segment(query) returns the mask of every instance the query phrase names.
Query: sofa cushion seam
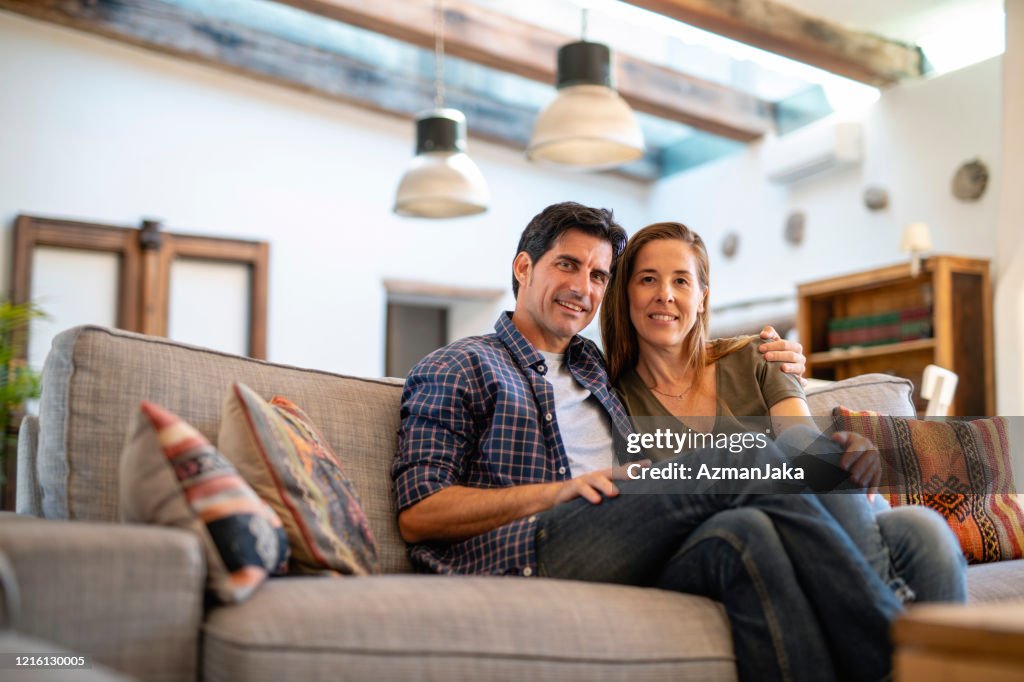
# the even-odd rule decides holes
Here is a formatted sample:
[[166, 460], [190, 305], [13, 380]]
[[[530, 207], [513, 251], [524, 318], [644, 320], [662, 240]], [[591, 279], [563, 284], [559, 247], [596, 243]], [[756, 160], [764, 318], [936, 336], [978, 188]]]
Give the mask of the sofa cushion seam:
[[832, 386], [823, 388], [810, 393], [806, 394], [808, 398], [833, 392], [840, 391], [848, 391], [857, 388], [893, 384], [901, 385], [912, 392], [912, 382], [906, 379], [895, 377], [891, 380], [881, 380], [868, 383], [860, 383], [853, 386]]
[[560, 656], [551, 654], [541, 655], [510, 652], [475, 651], [450, 651], [403, 649], [377, 649], [361, 647], [346, 648], [335, 646], [315, 646], [288, 644], [247, 644], [213, 634], [204, 628], [204, 634], [222, 645], [248, 652], [299, 653], [315, 653], [372, 656], [386, 655], [413, 658], [436, 657], [479, 658], [504, 659], [522, 661], [610, 664], [622, 665], [666, 663], [727, 662], [735, 663], [735, 656], [725, 654], [688, 657], [670, 657], [662, 656], [632, 659], [618, 658], [596, 658], [592, 656]]
[[97, 325], [82, 325], [75, 343], [76, 350], [84, 331], [89, 330], [103, 333], [113, 338], [126, 339], [157, 345], [184, 349], [254, 364], [356, 381], [401, 389], [400, 384], [376, 378], [352, 376], [314, 368], [303, 367], [274, 362], [183, 343], [161, 337], [153, 337], [124, 330], [115, 329]]

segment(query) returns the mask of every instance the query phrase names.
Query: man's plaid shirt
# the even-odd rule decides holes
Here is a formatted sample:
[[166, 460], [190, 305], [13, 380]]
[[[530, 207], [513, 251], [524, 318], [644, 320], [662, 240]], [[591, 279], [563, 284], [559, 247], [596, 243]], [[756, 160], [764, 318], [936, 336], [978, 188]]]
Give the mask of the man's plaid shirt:
[[[553, 388], [544, 378], [547, 368], [543, 357], [512, 324], [510, 313], [502, 313], [495, 326], [496, 334], [461, 339], [427, 356], [408, 374], [402, 398], [398, 450], [391, 470], [398, 510], [402, 510], [453, 484], [487, 489], [569, 479], [569, 462], [558, 429]], [[411, 560], [419, 570], [446, 574], [531, 575], [536, 573], [534, 542], [537, 518], [535, 514], [458, 543], [420, 543], [410, 548]], [[600, 402], [621, 437], [633, 432], [624, 408], [611, 389], [600, 352], [593, 342], [578, 336], [572, 339], [565, 357], [572, 376]]]

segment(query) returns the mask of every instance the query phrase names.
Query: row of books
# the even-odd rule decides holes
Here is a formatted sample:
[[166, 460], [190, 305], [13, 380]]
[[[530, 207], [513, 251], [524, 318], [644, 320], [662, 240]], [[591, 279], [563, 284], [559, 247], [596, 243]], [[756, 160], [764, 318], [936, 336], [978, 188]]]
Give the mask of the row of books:
[[828, 325], [828, 344], [831, 349], [847, 348], [853, 346], [869, 346], [900, 342], [931, 337], [933, 333], [932, 324], [932, 312], [929, 306], [921, 306], [894, 311], [851, 317], [830, 319]]

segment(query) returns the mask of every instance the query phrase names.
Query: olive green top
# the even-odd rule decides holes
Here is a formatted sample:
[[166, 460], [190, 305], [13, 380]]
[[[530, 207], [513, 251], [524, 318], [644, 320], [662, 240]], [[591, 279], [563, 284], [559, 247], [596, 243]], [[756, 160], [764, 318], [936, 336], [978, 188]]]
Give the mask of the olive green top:
[[[714, 433], [731, 433], [770, 430], [770, 421], [763, 419], [744, 422], [741, 417], [767, 417], [771, 406], [788, 397], [806, 398], [797, 376], [782, 372], [778, 362], [768, 362], [758, 350], [756, 338], [752, 343], [719, 359], [715, 364], [717, 399]], [[672, 415], [658, 399], [633, 368], [622, 374], [616, 389], [638, 432], [647, 432], [672, 425], [678, 427], [679, 419], [686, 425], [686, 415]], [[648, 451], [648, 455], [657, 461], [665, 458], [656, 451]]]

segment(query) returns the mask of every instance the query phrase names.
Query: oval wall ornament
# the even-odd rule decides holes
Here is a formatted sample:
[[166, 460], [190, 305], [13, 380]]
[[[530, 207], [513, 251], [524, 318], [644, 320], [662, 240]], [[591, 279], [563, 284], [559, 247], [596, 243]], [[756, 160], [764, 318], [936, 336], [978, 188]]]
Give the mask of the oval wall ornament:
[[952, 192], [955, 197], [963, 201], [976, 201], [985, 193], [989, 176], [989, 171], [986, 165], [979, 159], [976, 158], [962, 164], [956, 171], [952, 180]]
[[784, 231], [784, 237], [787, 243], [796, 246], [800, 245], [804, 238], [806, 222], [806, 214], [802, 211], [793, 211], [787, 216]]
[[866, 208], [872, 211], [878, 211], [887, 208], [889, 204], [889, 196], [886, 188], [879, 186], [871, 186], [866, 188], [863, 193], [863, 202]]
[[725, 235], [721, 247], [722, 253], [726, 258], [731, 259], [737, 254], [739, 245], [740, 238], [738, 232], [732, 231]]

